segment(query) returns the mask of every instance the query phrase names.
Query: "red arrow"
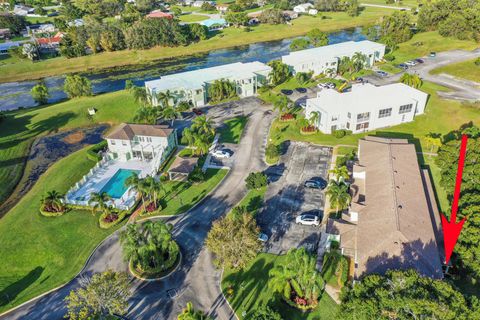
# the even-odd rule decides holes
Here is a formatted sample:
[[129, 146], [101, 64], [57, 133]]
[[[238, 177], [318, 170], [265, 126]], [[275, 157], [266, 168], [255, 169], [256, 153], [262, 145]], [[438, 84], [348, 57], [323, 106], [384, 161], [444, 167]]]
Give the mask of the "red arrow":
[[452, 253], [461, 231], [466, 218], [457, 223], [456, 219], [458, 208], [458, 203], [461, 189], [462, 177], [466, 153], [467, 141], [468, 139], [466, 135], [462, 135], [461, 145], [460, 150], [457, 173], [451, 214], [450, 219], [450, 223], [447, 219], [444, 214], [441, 215], [444, 237], [445, 264], [448, 264]]

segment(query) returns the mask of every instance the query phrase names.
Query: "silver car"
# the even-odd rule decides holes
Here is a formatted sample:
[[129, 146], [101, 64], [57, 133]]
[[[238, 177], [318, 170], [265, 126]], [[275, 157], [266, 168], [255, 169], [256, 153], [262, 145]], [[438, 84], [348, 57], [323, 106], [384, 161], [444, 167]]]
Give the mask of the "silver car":
[[303, 214], [296, 217], [296, 223], [299, 224], [305, 225], [318, 226], [320, 225], [320, 221], [319, 217], [311, 214]]

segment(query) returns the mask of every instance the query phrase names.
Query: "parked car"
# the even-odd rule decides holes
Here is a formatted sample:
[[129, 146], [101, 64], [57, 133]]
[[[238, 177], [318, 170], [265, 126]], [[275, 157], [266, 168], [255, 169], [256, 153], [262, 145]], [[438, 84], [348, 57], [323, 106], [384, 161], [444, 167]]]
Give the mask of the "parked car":
[[318, 226], [320, 225], [320, 221], [319, 217], [312, 214], [303, 214], [296, 217], [296, 223], [299, 224], [305, 225]]
[[384, 71], [380, 70], [378, 70], [375, 72], [378, 76], [383, 77], [387, 77], [388, 75], [388, 73]]
[[310, 179], [306, 181], [305, 180], [304, 186], [308, 188], [317, 189], [322, 189], [326, 188], [327, 184], [325, 181], [321, 180], [318, 180]]
[[398, 64], [397, 67], [402, 69], [407, 70], [408, 69], [408, 65], [404, 64], [406, 63], [400, 63], [402, 64]]
[[298, 87], [300, 88], [296, 88], [295, 90], [300, 93], [306, 93], [307, 91], [307, 89], [306, 88]]
[[267, 242], [269, 238], [268, 235], [267, 235], [264, 233], [260, 233], [258, 237], [258, 240], [262, 242]]
[[203, 113], [200, 109], [196, 108], [194, 108], [193, 107], [192, 112], [197, 115], [202, 115]]
[[297, 106], [300, 106], [302, 108], [306, 108], [306, 102], [304, 101], [300, 102], [297, 102]]
[[416, 62], [421, 64], [424, 63], [424, 60], [420, 58], [418, 58], [414, 60], [416, 61]]
[[328, 83], [325, 83], [325, 87], [330, 89], [334, 89], [336, 87], [335, 83], [330, 82], [326, 82]]
[[293, 92], [293, 90], [286, 89], [282, 89], [281, 92], [282, 94], [287, 95], [287, 96], [292, 94]]
[[324, 83], [320, 83], [316, 85], [318, 86], [317, 87], [321, 89], [325, 88], [325, 84]]
[[218, 149], [213, 152], [212, 153], [213, 156], [217, 158], [230, 158], [232, 154], [222, 149]]
[[436, 57], [436, 52], [430, 52], [429, 56], [432, 57]]
[[414, 66], [417, 65], [417, 62], [412, 60], [408, 60], [410, 61], [406, 61], [405, 64], [410, 67], [410, 66]]

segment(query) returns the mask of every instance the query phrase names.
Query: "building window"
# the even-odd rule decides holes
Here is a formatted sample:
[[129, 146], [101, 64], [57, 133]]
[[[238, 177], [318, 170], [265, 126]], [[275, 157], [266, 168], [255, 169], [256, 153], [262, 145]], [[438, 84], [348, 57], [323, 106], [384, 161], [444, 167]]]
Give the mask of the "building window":
[[199, 89], [197, 90], [196, 91], [197, 96], [198, 95], [202, 93], [202, 91], [203, 90]]
[[350, 120], [351, 116], [351, 113], [349, 112], [348, 111], [347, 116]]
[[116, 145], [116, 144], [115, 140], [110, 140], [111, 145]]
[[338, 126], [334, 125], [332, 126], [331, 127], [331, 132], [332, 132], [336, 131], [337, 127]]
[[128, 145], [127, 144], [125, 140], [122, 140], [122, 145], [124, 146]]
[[367, 122], [365, 123], [357, 124], [356, 127], [357, 132], [358, 130], [367, 129], [369, 127], [369, 123]]
[[348, 121], [346, 124], [346, 128], [349, 129], [350, 129], [350, 124]]
[[368, 112], [363, 113], [357, 114], [357, 122], [365, 121], [369, 120], [369, 117], [370, 113]]
[[332, 116], [331, 121], [337, 121], [338, 120], [338, 116]]
[[381, 109], [379, 112], [379, 116], [377, 117], [382, 118], [383, 118], [391, 116], [392, 108], [388, 108], [386, 109]]
[[407, 113], [411, 112], [413, 105], [411, 104], [406, 104], [408, 105], [404, 105], [400, 106], [399, 113], [400, 114]]

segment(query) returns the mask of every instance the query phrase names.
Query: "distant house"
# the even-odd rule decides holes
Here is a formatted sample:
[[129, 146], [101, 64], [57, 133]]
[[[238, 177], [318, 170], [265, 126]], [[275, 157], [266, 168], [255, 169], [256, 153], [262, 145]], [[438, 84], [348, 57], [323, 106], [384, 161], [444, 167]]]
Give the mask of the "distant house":
[[443, 242], [440, 219], [434, 194], [429, 186], [430, 178], [427, 170], [421, 170], [419, 166], [415, 146], [404, 139], [391, 139], [367, 136], [359, 141], [358, 161], [353, 167], [353, 182], [350, 187], [352, 198], [352, 202], [346, 214], [344, 213], [340, 219], [329, 219], [327, 225], [327, 234], [339, 242], [342, 254], [351, 258], [355, 281], [369, 274], [383, 274], [390, 269], [398, 270], [415, 269], [421, 275], [437, 279], [443, 278], [442, 266], [443, 256]]
[[216, 7], [217, 10], [222, 13], [226, 13], [228, 10], [229, 4], [225, 3], [221, 4], [217, 4]]
[[341, 93], [334, 89], [324, 89], [318, 92], [317, 97], [306, 101], [306, 111], [307, 119], [314, 112], [318, 113], [319, 117], [316, 126], [321, 132], [328, 134], [332, 133], [336, 130], [344, 129], [353, 131], [353, 133], [359, 133], [367, 131], [374, 130], [413, 121], [416, 116], [424, 113], [427, 100], [428, 94], [401, 83], [396, 83], [377, 87], [368, 83], [363, 84], [354, 84], [349, 92], [343, 92]]
[[206, 26], [210, 32], [211, 31], [220, 30], [228, 26], [228, 25], [225, 19], [221, 18], [219, 19], [209, 19], [201, 21], [200, 24]]
[[310, 9], [313, 9], [314, 7], [314, 5], [310, 3], [303, 3], [305, 4], [300, 4], [294, 7], [293, 10], [294, 12], [299, 13], [308, 13]]
[[6, 42], [4, 43], [0, 43], [0, 55], [7, 55], [9, 54], [8, 50], [13, 47], [17, 47], [20, 46], [18, 42]]
[[85, 24], [83, 19], [79, 18], [80, 19], [76, 19], [72, 21], [68, 22], [68, 26], [72, 26], [79, 27], [84, 25]]
[[40, 50], [44, 52], [51, 52], [58, 51], [59, 47], [60, 47], [60, 43], [64, 35], [62, 32], [59, 32], [52, 37], [47, 37], [37, 38], [36, 41]]
[[308, 12], [309, 15], [316, 15], [318, 14], [318, 10], [316, 9], [309, 9]]
[[49, 23], [45, 24], [39, 24], [28, 26], [27, 25], [27, 30], [28, 34], [34, 34], [47, 33], [51, 33], [55, 32], [56, 29], [54, 25]]
[[298, 16], [299, 16], [297, 12], [289, 10], [284, 10], [283, 13], [284, 17], [288, 20], [292, 20], [298, 18]]
[[169, 13], [163, 12], [160, 10], [155, 10], [151, 12], [145, 17], [150, 18], [160, 18], [173, 19], [173, 15]]
[[29, 14], [33, 14], [35, 9], [27, 6], [21, 5], [15, 5], [13, 10], [14, 14], [21, 16], [26, 16]]
[[2, 28], [4, 29], [0, 29], [0, 39], [6, 39], [10, 38], [11, 34], [10, 29], [6, 28]]
[[205, 3], [208, 3], [214, 6], [216, 5], [216, 2], [212, 1], [195, 1], [190, 5], [197, 8], [203, 7], [201, 6]]

